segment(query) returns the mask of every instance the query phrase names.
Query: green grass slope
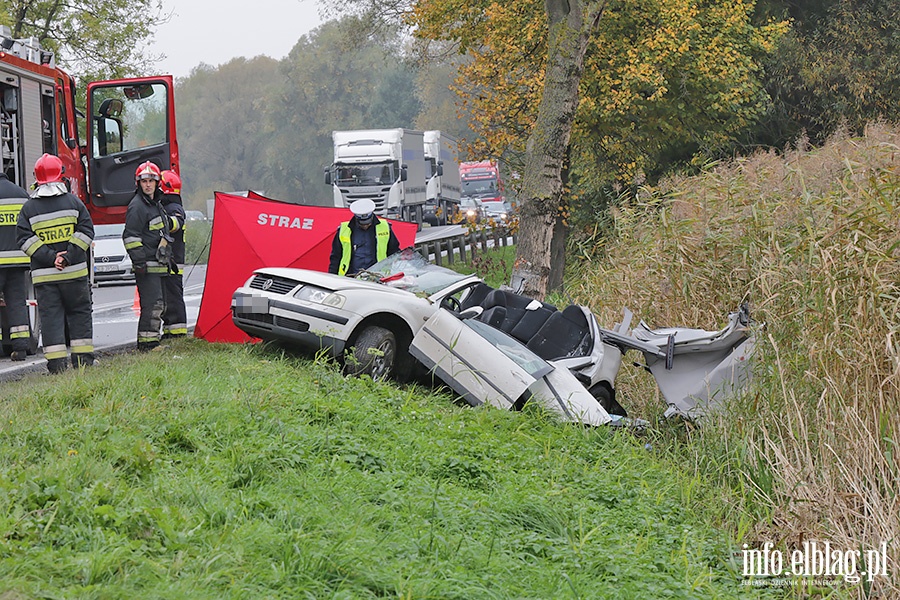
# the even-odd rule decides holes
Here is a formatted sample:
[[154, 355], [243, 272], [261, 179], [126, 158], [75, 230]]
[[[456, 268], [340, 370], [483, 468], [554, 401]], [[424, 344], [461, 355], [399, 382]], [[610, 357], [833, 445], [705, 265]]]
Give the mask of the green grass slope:
[[0, 421], [0, 598], [355, 598], [750, 598], [769, 592], [743, 586], [734, 546], [710, 522], [708, 506], [722, 493], [631, 434], [559, 424], [540, 412], [513, 413], [455, 405], [451, 394], [415, 386], [403, 387], [344, 377], [334, 365], [260, 346], [212, 345], [191, 338], [151, 354], [111, 357], [98, 368], [55, 377], [36, 375], [5, 385]]

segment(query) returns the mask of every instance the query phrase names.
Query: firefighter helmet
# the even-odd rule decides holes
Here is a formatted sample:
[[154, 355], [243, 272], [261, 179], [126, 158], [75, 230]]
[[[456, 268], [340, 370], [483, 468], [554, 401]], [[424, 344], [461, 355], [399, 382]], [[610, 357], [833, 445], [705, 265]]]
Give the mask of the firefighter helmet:
[[44, 153], [36, 162], [34, 166], [34, 174], [36, 182], [39, 185], [56, 182], [60, 182], [63, 180], [64, 166], [60, 158], [54, 155]]
[[151, 161], [147, 161], [138, 166], [135, 175], [135, 179], [137, 183], [145, 179], [151, 179], [159, 182], [161, 178], [161, 173], [159, 167]]
[[181, 180], [178, 174], [172, 170], [166, 170], [161, 172], [161, 181], [160, 186], [163, 193], [168, 194], [180, 194], [181, 190]]

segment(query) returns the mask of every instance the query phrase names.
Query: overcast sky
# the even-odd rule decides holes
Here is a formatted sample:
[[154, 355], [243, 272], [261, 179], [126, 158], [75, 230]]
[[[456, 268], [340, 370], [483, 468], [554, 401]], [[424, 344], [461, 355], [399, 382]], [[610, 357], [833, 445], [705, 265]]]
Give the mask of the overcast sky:
[[264, 55], [277, 59], [285, 57], [301, 36], [321, 24], [317, 0], [163, 0], [165, 11], [174, 13], [169, 22], [158, 27], [154, 42], [150, 49], [152, 54], [164, 53], [167, 57], [152, 72], [170, 74], [178, 77], [187, 76], [193, 68], [201, 63], [218, 66], [236, 57], [251, 57]]

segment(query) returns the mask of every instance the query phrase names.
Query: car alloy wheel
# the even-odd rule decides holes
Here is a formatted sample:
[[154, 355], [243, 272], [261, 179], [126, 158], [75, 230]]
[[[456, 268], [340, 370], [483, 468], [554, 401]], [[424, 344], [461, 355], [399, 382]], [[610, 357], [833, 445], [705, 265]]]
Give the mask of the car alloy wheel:
[[364, 329], [357, 338], [345, 360], [345, 369], [348, 374], [357, 376], [367, 374], [374, 380], [384, 380], [391, 376], [394, 370], [397, 353], [397, 345], [396, 338], [390, 330], [377, 326], [369, 326]]

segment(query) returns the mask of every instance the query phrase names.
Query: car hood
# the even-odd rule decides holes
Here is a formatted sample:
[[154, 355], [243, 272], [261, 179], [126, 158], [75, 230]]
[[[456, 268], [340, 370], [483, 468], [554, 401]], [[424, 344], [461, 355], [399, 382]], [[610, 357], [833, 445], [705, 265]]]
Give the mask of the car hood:
[[114, 255], [125, 254], [126, 252], [123, 241], [118, 238], [108, 238], [104, 239], [94, 240], [94, 253], [100, 255]]
[[[388, 284], [358, 279], [310, 270], [293, 268], [278, 268], [272, 267], [257, 269], [254, 273], [258, 275], [268, 275], [291, 280], [304, 284], [319, 287], [334, 292], [343, 292], [357, 290], [404, 297], [412, 295], [424, 295]], [[476, 281], [481, 280], [473, 275], [472, 280]], [[397, 281], [398, 286], [403, 283], [401, 281]], [[468, 282], [469, 278], [463, 280]], [[459, 287], [457, 284], [452, 287]]]

